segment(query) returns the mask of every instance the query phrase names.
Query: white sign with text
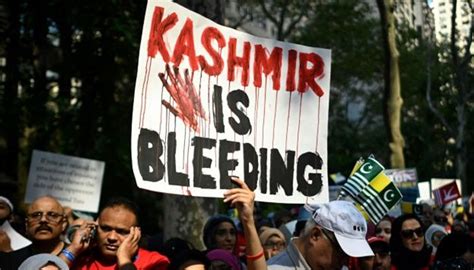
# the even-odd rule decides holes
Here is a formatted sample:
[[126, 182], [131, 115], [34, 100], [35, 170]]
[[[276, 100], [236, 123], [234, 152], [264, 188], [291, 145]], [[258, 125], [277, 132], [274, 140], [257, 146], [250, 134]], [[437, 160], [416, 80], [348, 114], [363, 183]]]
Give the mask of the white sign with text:
[[39, 196], [50, 195], [58, 199], [63, 206], [68, 206], [75, 210], [97, 213], [100, 199], [105, 163], [101, 161], [94, 160], [70, 156], [34, 150], [32, 157], [27, 186], [25, 198], [25, 203], [30, 203]]
[[142, 35], [135, 91], [131, 138], [132, 167], [138, 187], [152, 191], [200, 197], [222, 197], [225, 190], [235, 187], [231, 180], [232, 176], [240, 177], [256, 194], [256, 201], [284, 203], [320, 203], [328, 201], [327, 152], [327, 134], [330, 88], [331, 50], [305, 46], [256, 37], [215, 23], [175, 3], [155, 0], [149, 0], [147, 6]]

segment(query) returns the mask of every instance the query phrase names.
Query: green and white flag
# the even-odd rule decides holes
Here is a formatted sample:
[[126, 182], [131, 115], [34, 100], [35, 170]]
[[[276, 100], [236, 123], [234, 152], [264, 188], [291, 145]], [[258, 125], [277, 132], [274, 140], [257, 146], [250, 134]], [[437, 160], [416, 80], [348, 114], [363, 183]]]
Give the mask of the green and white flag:
[[362, 163], [360, 162], [356, 166], [353, 173], [341, 190], [341, 195], [346, 196], [348, 195], [354, 199], [366, 213], [368, 217], [375, 224], [383, 218], [402, 198], [402, 194], [391, 180], [383, 173], [384, 167], [379, 162], [372, 157], [369, 157], [368, 160]]
[[341, 193], [343, 195], [349, 195], [353, 197], [357, 197], [362, 190], [381, 172], [384, 170], [384, 167], [376, 160], [372, 157], [369, 157], [368, 160], [363, 163], [350, 177], [346, 183], [342, 188]]
[[360, 204], [374, 224], [377, 224], [402, 198], [402, 194], [391, 180], [382, 172], [376, 177], [360, 192], [358, 196], [353, 197], [356, 202]]

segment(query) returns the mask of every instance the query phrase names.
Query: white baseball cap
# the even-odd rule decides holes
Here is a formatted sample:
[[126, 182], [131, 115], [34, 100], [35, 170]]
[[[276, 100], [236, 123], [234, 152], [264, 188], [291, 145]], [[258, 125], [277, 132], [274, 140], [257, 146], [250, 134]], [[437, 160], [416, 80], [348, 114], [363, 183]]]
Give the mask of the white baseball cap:
[[13, 205], [9, 199], [3, 196], [0, 196], [0, 201], [1, 201], [8, 205], [9, 208], [12, 213], [14, 208]]
[[306, 205], [307, 210], [312, 213], [312, 217], [317, 224], [328, 230], [333, 232], [339, 244], [344, 252], [351, 257], [358, 257], [373, 256], [374, 254], [365, 237], [367, 232], [367, 224], [362, 214], [357, 209], [351, 201], [332, 201], [326, 204]]

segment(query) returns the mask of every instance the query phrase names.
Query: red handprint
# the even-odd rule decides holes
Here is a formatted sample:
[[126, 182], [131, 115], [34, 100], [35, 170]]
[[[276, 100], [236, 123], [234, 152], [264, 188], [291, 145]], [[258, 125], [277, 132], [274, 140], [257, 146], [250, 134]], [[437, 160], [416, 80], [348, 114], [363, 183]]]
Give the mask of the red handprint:
[[176, 107], [174, 107], [168, 102], [162, 99], [162, 104], [176, 116], [182, 119], [184, 123], [193, 129], [194, 131], [199, 132], [199, 125], [197, 119], [199, 117], [206, 119], [204, 110], [201, 103], [200, 97], [197, 95], [196, 90], [192, 82], [187, 69], [185, 70], [184, 75], [185, 79], [183, 80], [178, 68], [174, 67], [172, 72], [168, 64], [166, 66], [166, 70], [167, 78], [164, 73], [159, 73], [158, 75], [166, 89], [176, 103]]

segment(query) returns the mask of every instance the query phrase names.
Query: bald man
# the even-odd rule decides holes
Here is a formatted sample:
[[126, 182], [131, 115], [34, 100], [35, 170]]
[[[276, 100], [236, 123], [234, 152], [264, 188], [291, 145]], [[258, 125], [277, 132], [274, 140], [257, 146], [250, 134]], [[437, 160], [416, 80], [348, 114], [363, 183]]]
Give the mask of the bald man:
[[2, 270], [12, 269], [17, 270], [20, 264], [30, 256], [41, 253], [49, 253], [58, 256], [66, 245], [61, 239], [61, 234], [67, 229], [67, 221], [64, 214], [64, 210], [60, 203], [52, 196], [41, 196], [32, 202], [28, 208], [26, 220], [26, 231], [28, 238], [32, 241], [32, 245], [16, 251], [5, 254], [2, 256], [2, 260], [6, 265], [2, 265]]
[[67, 221], [64, 214], [64, 210], [62, 206], [54, 197], [48, 196], [43, 196], [36, 199], [28, 208], [26, 222], [26, 232], [29, 238], [32, 242], [32, 246], [34, 254], [41, 253], [50, 253], [56, 255], [60, 254], [65, 245], [61, 238], [62, 233], [67, 229]]

